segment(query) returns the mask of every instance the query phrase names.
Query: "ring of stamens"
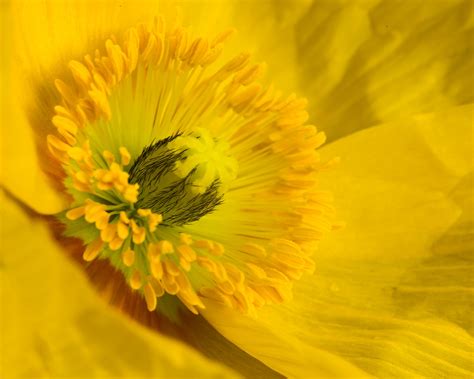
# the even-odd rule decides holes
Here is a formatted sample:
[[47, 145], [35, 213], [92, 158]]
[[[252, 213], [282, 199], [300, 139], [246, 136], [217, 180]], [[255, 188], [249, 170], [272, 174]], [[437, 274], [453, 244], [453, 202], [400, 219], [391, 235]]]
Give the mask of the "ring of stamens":
[[[219, 64], [220, 54], [231, 30], [223, 32], [211, 40], [194, 36], [182, 26], [167, 27], [161, 17], [151, 23], [130, 28], [119, 41], [115, 36], [105, 42], [105, 51], [85, 56], [83, 62], [70, 61], [71, 78], [54, 82], [62, 98], [51, 121], [58, 133], [48, 136], [48, 149], [61, 164], [65, 174], [65, 185], [74, 200], [63, 218], [67, 235], [82, 238], [86, 246], [83, 255], [84, 260], [107, 259], [124, 274], [132, 288], [143, 295], [150, 311], [156, 309], [158, 299], [165, 294], [174, 295], [194, 314], [204, 309], [204, 299], [213, 299], [246, 313], [252, 313], [264, 304], [281, 302], [291, 297], [291, 283], [315, 267], [310, 256], [322, 234], [335, 227], [330, 195], [316, 188], [317, 174], [333, 163], [321, 161], [315, 149], [325, 142], [324, 134], [307, 124], [306, 100], [292, 95], [285, 98], [271, 87], [265, 88], [257, 82], [264, 68], [262, 64], [250, 65], [250, 54], [242, 53], [225, 63]], [[183, 215], [173, 218], [173, 207], [166, 207], [172, 201], [159, 201], [172, 183], [175, 192], [189, 197], [176, 208], [187, 210], [190, 203], [212, 190], [215, 201], [209, 209], [195, 217]], [[140, 130], [141, 125], [118, 126], [123, 103], [127, 105], [130, 115], [140, 114], [149, 129]], [[147, 168], [157, 168], [159, 159], [170, 164], [161, 176]], [[147, 91], [157, 100], [149, 110]], [[176, 178], [183, 178], [183, 190], [178, 191]], [[154, 174], [161, 191], [152, 186]], [[146, 151], [147, 147], [155, 152], [155, 157]]]

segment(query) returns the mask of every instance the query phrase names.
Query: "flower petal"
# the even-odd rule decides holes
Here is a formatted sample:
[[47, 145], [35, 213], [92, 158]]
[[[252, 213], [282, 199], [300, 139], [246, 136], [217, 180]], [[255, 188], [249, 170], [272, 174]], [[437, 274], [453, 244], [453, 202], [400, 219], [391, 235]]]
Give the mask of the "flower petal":
[[[220, 2], [221, 6], [216, 7], [216, 2], [210, 1], [210, 6], [217, 9], [216, 20], [222, 19], [223, 27], [236, 27], [238, 35], [230, 43], [228, 50], [241, 51], [250, 51], [257, 62], [261, 61], [267, 63], [267, 80], [275, 84], [277, 88], [289, 93], [299, 91], [300, 80], [299, 73], [298, 48], [295, 42], [300, 37], [296, 28], [296, 24], [311, 4], [311, 0], [261, 1], [249, 1], [235, 0], [231, 2]], [[226, 9], [230, 9], [228, 17], [223, 18]]]
[[[394, 299], [400, 309], [413, 310], [422, 304], [425, 311], [446, 319], [464, 329], [472, 336], [474, 335], [474, 319], [468, 315], [473, 313], [474, 304], [473, 300], [474, 290], [474, 257], [472, 253], [474, 246], [474, 171], [462, 178], [456, 188], [451, 192], [450, 197], [460, 208], [462, 212], [451, 228], [434, 243], [431, 250], [432, 254], [409, 269], [403, 277], [394, 294]], [[452, 299], [456, 299], [454, 305]]]
[[[38, 168], [39, 163], [32, 130], [29, 126], [26, 115], [19, 106], [27, 91], [15, 85], [14, 71], [16, 67], [9, 53], [14, 51], [10, 33], [2, 33], [1, 41], [3, 46], [0, 67], [0, 73], [3, 89], [0, 93], [0, 99], [2, 112], [1, 135], [2, 142], [0, 160], [2, 167], [0, 171], [0, 184], [22, 201], [27, 203], [36, 211], [43, 213], [54, 213], [64, 208], [64, 199], [58, 196], [50, 181]], [[9, 30], [12, 26], [12, 19], [6, 11], [8, 4], [4, 4], [0, 13], [3, 30]]]
[[[472, 240], [467, 240], [468, 247], [455, 251], [457, 245], [446, 247], [437, 239], [459, 218], [459, 208], [448, 196], [472, 168], [472, 124], [473, 106], [464, 106], [437, 114], [419, 116], [359, 132], [324, 148], [322, 154], [327, 157], [338, 155], [344, 157], [340, 167], [326, 174], [322, 185], [333, 190], [341, 217], [347, 222], [347, 228], [329, 235], [316, 252], [316, 274], [295, 284], [295, 299], [281, 306], [262, 308], [258, 320], [246, 327], [256, 332], [253, 338], [240, 338], [237, 331], [239, 320], [216, 308], [205, 315], [220, 332], [243, 349], [275, 368], [269, 357], [280, 357], [284, 354], [278, 347], [280, 343], [265, 337], [267, 329], [276, 334], [284, 332], [298, 339], [301, 346], [308, 346], [340, 357], [379, 377], [433, 377], [472, 376], [474, 369], [470, 354], [474, 348], [474, 339], [462, 328], [471, 325], [472, 305], [467, 296], [472, 293], [472, 280], [468, 279], [473, 260], [466, 254], [472, 251]], [[431, 297], [416, 291], [426, 289], [423, 274], [431, 275], [431, 285], [437, 286]], [[454, 289], [453, 293], [466, 295], [463, 301], [453, 296], [436, 296]], [[268, 346], [256, 346], [254, 340], [268, 340]], [[432, 246], [448, 252], [434, 254]], [[313, 360], [309, 363], [318, 369], [319, 362]], [[291, 352], [285, 356], [292, 358]]]
[[473, 20], [471, 16], [472, 5], [471, 1], [431, 1], [415, 0], [408, 3], [389, 0], [369, 1], [315, 1], [297, 26], [300, 63], [300, 79], [302, 87], [310, 100], [310, 112], [314, 122], [326, 132], [330, 141], [358, 130], [409, 115], [434, 111], [452, 106], [470, 103], [474, 100], [473, 53]]
[[31, 208], [38, 212], [46, 214], [50, 214], [58, 212], [65, 208], [66, 201], [64, 197], [60, 196], [48, 177], [39, 169], [39, 161], [34, 141], [33, 133], [24, 117], [9, 100], [4, 102], [2, 94], [2, 105], [11, 110], [8, 115], [3, 118], [1, 128], [1, 136], [2, 142], [0, 159], [1, 163], [0, 178], [0, 184], [21, 201], [28, 204]]
[[2, 312], [3, 354], [3, 374], [7, 377], [98, 377], [207, 377], [211, 378], [236, 377], [230, 370], [207, 359], [184, 345], [143, 328], [128, 318], [107, 307], [96, 294], [78, 268], [64, 256], [41, 220], [31, 218], [10, 199], [2, 194], [1, 204], [2, 278], [2, 301], [5, 306]]
[[207, 357], [226, 365], [246, 378], [284, 379], [284, 376], [280, 373], [271, 369], [253, 356], [246, 353], [224, 337], [201, 316], [196, 317], [194, 314], [187, 313], [186, 315], [183, 314], [178, 327], [184, 336], [182, 339]]
[[310, 377], [323, 378], [343, 377], [348, 378], [365, 378], [370, 376], [340, 357], [323, 350], [314, 348], [293, 338], [284, 324], [272, 325], [255, 320], [213, 302], [209, 301], [205, 303], [206, 307], [202, 314], [214, 327], [228, 339], [275, 370], [288, 377], [301, 378], [306, 378]]

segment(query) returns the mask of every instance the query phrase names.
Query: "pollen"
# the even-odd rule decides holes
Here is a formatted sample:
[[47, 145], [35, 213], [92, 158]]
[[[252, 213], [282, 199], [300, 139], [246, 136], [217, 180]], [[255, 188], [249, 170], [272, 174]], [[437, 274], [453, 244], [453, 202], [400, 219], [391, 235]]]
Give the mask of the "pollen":
[[306, 273], [313, 273], [315, 265], [311, 257], [323, 235], [339, 225], [335, 219], [331, 196], [318, 187], [318, 175], [336, 162], [322, 162], [316, 149], [325, 142], [325, 135], [307, 122], [306, 100], [295, 95], [284, 96], [263, 80], [266, 64], [253, 63], [249, 52], [236, 52], [227, 62], [222, 56], [226, 41], [236, 32], [232, 29], [209, 37], [195, 35], [187, 28], [174, 23], [167, 25], [163, 18], [155, 18], [153, 22], [139, 25], [109, 39], [81, 61], [72, 60], [68, 66], [70, 74], [54, 81], [61, 98], [51, 122], [57, 131], [46, 138], [49, 150], [60, 166], [64, 177], [64, 186], [72, 199], [69, 209], [59, 216], [66, 227], [66, 235], [82, 239], [84, 246], [83, 261], [106, 260], [123, 274], [131, 289], [143, 297], [149, 311], [160, 310], [160, 299], [164, 296], [172, 297], [191, 313], [198, 314], [211, 299], [247, 314], [256, 314], [258, 308], [291, 299], [292, 283]]

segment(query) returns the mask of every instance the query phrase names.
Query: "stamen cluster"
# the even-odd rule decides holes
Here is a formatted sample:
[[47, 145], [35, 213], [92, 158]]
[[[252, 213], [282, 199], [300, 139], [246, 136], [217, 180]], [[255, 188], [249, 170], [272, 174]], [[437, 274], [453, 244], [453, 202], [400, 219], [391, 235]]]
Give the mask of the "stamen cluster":
[[336, 226], [330, 195], [317, 188], [317, 175], [333, 163], [321, 161], [315, 149], [325, 142], [325, 135], [307, 123], [306, 100], [294, 96], [284, 97], [271, 86], [265, 87], [258, 82], [265, 68], [263, 64], [250, 64], [250, 54], [242, 53], [222, 64], [218, 63], [224, 44], [233, 31], [226, 31], [211, 39], [195, 37], [182, 26], [167, 26], [161, 17], [152, 23], [129, 29], [120, 40], [114, 37], [106, 41], [104, 52], [97, 50], [82, 61], [70, 61], [71, 78], [54, 82], [62, 98], [52, 122], [58, 133], [48, 136], [48, 146], [62, 167], [65, 186], [73, 200], [63, 219], [68, 235], [81, 238], [85, 245], [83, 257], [88, 262], [98, 259], [106, 259], [124, 274], [131, 287], [143, 296], [150, 311], [159, 307], [158, 299], [166, 294], [176, 296], [192, 313], [198, 313], [209, 298], [246, 313], [254, 313], [255, 309], [269, 303], [278, 303], [290, 298], [292, 282], [315, 268], [311, 256], [320, 237]]

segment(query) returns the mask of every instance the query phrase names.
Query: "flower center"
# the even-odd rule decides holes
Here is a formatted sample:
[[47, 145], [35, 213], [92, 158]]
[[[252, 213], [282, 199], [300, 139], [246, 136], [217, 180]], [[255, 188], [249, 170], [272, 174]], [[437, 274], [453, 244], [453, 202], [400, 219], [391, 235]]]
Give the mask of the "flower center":
[[160, 307], [159, 299], [166, 295], [176, 297], [194, 314], [205, 307], [205, 299], [212, 299], [246, 313], [253, 313], [255, 309], [269, 303], [279, 303], [291, 297], [292, 282], [315, 267], [310, 257], [322, 235], [334, 227], [334, 214], [329, 195], [317, 187], [317, 174], [329, 166], [321, 161], [316, 150], [326, 138], [311, 125], [307, 125], [306, 101], [293, 95], [285, 97], [271, 86], [266, 88], [258, 82], [264, 66], [260, 64], [251, 65], [249, 53], [240, 53], [225, 63], [219, 63], [225, 41], [233, 31], [222, 32], [212, 39], [194, 36], [181, 26], [168, 27], [160, 17], [152, 23], [127, 30], [121, 39], [114, 37], [105, 42], [105, 51], [96, 50], [94, 56], [86, 55], [83, 62], [70, 61], [71, 76], [54, 82], [62, 98], [52, 122], [58, 132], [48, 136], [48, 148], [60, 164], [65, 188], [71, 196], [71, 207], [59, 217], [66, 227], [66, 235], [82, 239], [84, 245], [83, 260], [106, 259], [125, 276], [131, 287], [144, 297], [150, 311]]
[[139, 184], [140, 190], [136, 205], [141, 208], [147, 208], [163, 216], [163, 225], [174, 226], [181, 226], [198, 220], [205, 215], [211, 212], [222, 202], [224, 192], [235, 177], [237, 172], [237, 161], [228, 154], [228, 144], [215, 140], [207, 129], [198, 129], [187, 135], [176, 135], [160, 141], [143, 150], [129, 171], [130, 176], [129, 182]]

